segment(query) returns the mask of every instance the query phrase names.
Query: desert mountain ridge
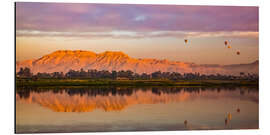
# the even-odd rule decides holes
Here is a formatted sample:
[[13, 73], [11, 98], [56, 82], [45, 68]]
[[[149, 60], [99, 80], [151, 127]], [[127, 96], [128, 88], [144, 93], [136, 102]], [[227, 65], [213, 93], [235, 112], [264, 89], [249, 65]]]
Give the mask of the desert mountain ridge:
[[90, 69], [114, 71], [126, 70], [130, 70], [136, 73], [151, 73], [156, 71], [167, 72], [172, 72], [187, 73], [198, 72], [202, 74], [217, 74], [215, 73], [224, 74], [237, 74], [237, 76], [240, 72], [253, 73], [258, 74], [259, 64], [258, 60], [254, 62], [245, 64], [222, 65], [212, 64], [198, 64], [183, 62], [166, 60], [150, 59], [138, 59], [130, 57], [126, 54], [122, 52], [118, 52], [108, 51], [98, 54], [90, 51], [76, 50], [59, 50], [44, 56], [38, 59], [27, 60], [19, 62], [16, 62], [16, 71], [18, 72], [21, 67], [29, 67], [34, 74], [41, 72], [45, 72], [49, 73], [56, 72], [63, 72], [65, 73], [72, 69], [73, 70], [79, 70], [82, 68], [86, 70]]

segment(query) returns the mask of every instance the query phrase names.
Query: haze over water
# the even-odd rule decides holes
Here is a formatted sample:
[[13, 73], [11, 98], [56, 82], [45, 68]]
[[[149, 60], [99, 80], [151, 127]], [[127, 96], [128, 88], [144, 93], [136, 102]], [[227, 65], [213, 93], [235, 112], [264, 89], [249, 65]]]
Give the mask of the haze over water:
[[[104, 87], [81, 87], [77, 88], [44, 89], [38, 88], [28, 89], [20, 88], [16, 95], [16, 133], [37, 132], [78, 132], [101, 131], [121, 131], [174, 130], [207, 129], [258, 129], [258, 88], [237, 87], [223, 88], [196, 88], [189, 87], [185, 88], [181, 87], [144, 87], [140, 88]], [[225, 122], [228, 113], [231, 113], [232, 117], [229, 121]], [[240, 108], [240, 112], [237, 112], [237, 108]], [[183, 122], [187, 120], [186, 124]]]

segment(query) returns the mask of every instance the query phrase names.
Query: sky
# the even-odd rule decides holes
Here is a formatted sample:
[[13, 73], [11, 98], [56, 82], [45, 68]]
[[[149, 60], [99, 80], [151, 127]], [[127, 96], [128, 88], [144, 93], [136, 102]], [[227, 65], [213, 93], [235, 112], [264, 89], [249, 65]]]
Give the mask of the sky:
[[[106, 51], [121, 51], [134, 58], [147, 58], [166, 59], [175, 61], [190, 62], [201, 64], [229, 64], [250, 63], [259, 59], [258, 18], [258, 7], [216, 6], [198, 6], [176, 5], [146, 5], [124, 4], [91, 4], [82, 3], [78, 4], [74, 3], [42, 3], [20, 2], [16, 4], [16, 61], [21, 61], [29, 59], [36, 59], [57, 50], [86, 50], [98, 53]], [[224, 45], [224, 41], [228, 41], [232, 48], [228, 48]], [[240, 51], [240, 55], [236, 55], [236, 51]], [[186, 45], [184, 39], [189, 39]]]

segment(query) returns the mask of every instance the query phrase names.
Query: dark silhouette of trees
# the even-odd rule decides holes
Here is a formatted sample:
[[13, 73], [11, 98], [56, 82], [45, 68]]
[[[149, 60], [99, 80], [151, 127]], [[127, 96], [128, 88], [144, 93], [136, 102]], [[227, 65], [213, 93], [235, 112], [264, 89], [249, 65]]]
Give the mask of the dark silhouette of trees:
[[117, 79], [117, 71], [112, 71], [112, 79]]
[[31, 74], [30, 68], [26, 67], [24, 68], [20, 68], [19, 73], [18, 71], [17, 76], [25, 78], [31, 78], [32, 76], [32, 72]]
[[66, 76], [62, 73], [64, 72], [53, 72], [52, 74], [52, 78], [60, 79], [65, 77]]
[[37, 78], [51, 78], [51, 75], [48, 73], [38, 73], [36, 74]]
[[151, 75], [153, 79], [161, 79], [162, 78], [162, 74], [161, 71], [157, 71], [151, 74]]
[[186, 73], [182, 74], [177, 72], [165, 72], [157, 71], [150, 74], [144, 73], [141, 74], [135, 73], [130, 70], [124, 71], [125, 70], [117, 71], [110, 71], [112, 72], [105, 70], [99, 71], [94, 69], [92, 70], [90, 69], [86, 71], [83, 69], [78, 70], [78, 71], [70, 69], [67, 73], [60, 72], [46, 73], [38, 73], [34, 75], [31, 73], [30, 69], [26, 67], [27, 68], [20, 68], [19, 72], [17, 72], [17, 77], [22, 78], [33, 78], [31, 79], [36, 80], [39, 78], [45, 78], [66, 79], [71, 79], [75, 78], [88, 79], [113, 79], [115, 80], [119, 78], [123, 78], [131, 80], [149, 80], [153, 79], [164, 80], [175, 80], [173, 81], [182, 80], [249, 80], [258, 81], [259, 76], [257, 74], [240, 72], [239, 75], [232, 75], [212, 74], [208, 74], [208, 75], [195, 72], [196, 73]]

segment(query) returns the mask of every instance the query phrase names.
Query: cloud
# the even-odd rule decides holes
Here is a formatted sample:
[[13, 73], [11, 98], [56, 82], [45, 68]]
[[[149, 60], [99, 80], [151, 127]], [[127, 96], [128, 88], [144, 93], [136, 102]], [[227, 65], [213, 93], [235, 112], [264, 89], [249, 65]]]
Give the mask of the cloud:
[[198, 38], [213, 37], [235, 37], [246, 38], [244, 37], [253, 38], [258, 38], [259, 34], [259, 32], [247, 31], [236, 31], [228, 32], [224, 31], [226, 32], [189, 32], [187, 33], [187, 37]]
[[86, 32], [90, 31], [95, 32], [129, 31], [139, 32], [170, 31], [210, 32], [221, 32], [226, 31], [230, 32], [235, 31], [258, 31], [258, 7], [248, 7], [226, 6], [191, 6], [169, 5], [146, 5], [112, 4], [80, 4], [72, 3], [68, 4], [58, 3], [44, 3], [18, 2], [16, 5], [16, 30], [38, 31], [51, 32], [55, 31], [62, 32]]
[[161, 38], [165, 37], [180, 38], [203, 38], [224, 37], [228, 37], [249, 38], [258, 38], [259, 33], [250, 31], [246, 32], [239, 31], [225, 32], [227, 31], [221, 32], [195, 32], [175, 31], [162, 31], [144, 32], [124, 31], [120, 31], [100, 32], [54, 32], [40, 31], [36, 31], [18, 30], [20, 31], [16, 31], [16, 36], [19, 37], [65, 37], [86, 38], [132, 38], [136, 39], [143, 38]]
[[138, 15], [140, 16], [136, 16], [134, 19], [134, 21], [139, 21], [137, 22], [144, 21], [148, 18], [144, 15]]

